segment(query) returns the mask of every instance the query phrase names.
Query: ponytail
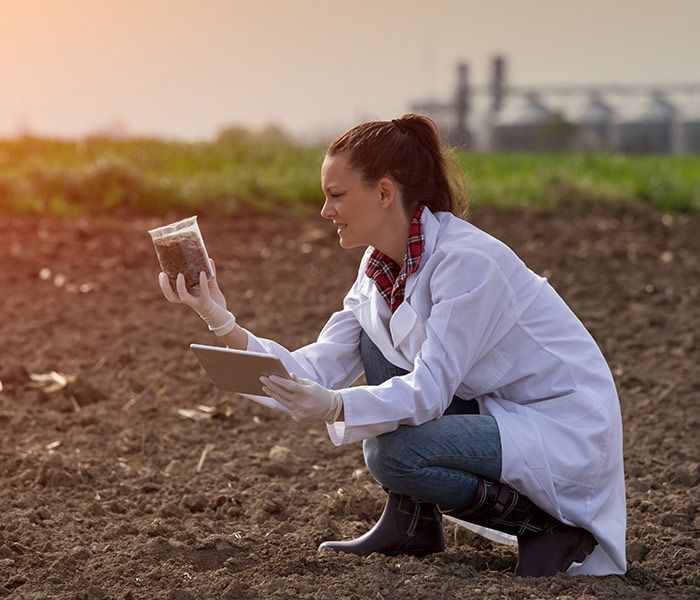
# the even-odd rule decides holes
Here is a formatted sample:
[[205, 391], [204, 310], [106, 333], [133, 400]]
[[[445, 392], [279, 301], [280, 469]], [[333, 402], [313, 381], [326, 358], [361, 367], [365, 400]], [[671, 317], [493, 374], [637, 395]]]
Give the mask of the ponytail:
[[376, 183], [383, 177], [390, 176], [399, 184], [404, 202], [404, 211], [409, 218], [420, 205], [426, 205], [432, 212], [447, 211], [466, 219], [469, 213], [468, 199], [463, 175], [452, 150], [442, 147], [438, 128], [432, 119], [409, 112], [397, 120], [367, 122], [356, 126], [344, 133], [332, 143], [326, 154], [330, 156], [342, 154], [346, 156], [351, 167], [360, 172], [368, 183]]

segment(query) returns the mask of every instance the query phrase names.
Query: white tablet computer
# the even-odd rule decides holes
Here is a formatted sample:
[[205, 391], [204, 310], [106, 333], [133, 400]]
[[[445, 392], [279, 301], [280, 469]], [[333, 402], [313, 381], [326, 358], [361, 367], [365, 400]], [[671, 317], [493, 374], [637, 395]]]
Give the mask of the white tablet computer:
[[263, 396], [262, 385], [259, 380], [260, 376], [274, 374], [282, 377], [291, 378], [288, 372], [278, 357], [274, 355], [199, 344], [190, 344], [190, 347], [201, 364], [216, 386], [223, 390], [244, 394]]

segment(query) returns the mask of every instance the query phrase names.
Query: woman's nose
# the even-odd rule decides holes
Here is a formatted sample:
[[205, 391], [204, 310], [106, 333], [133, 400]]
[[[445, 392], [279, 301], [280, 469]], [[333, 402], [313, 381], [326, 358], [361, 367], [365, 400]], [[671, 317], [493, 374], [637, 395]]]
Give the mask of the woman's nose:
[[320, 213], [323, 219], [328, 219], [332, 218], [333, 212], [330, 208], [328, 201], [326, 200], [323, 205]]

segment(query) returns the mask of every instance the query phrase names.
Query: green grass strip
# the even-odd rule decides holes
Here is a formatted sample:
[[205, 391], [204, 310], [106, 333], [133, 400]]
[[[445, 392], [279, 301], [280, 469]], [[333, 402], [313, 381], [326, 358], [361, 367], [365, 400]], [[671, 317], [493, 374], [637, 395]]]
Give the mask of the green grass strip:
[[[190, 143], [144, 138], [116, 141], [94, 139], [77, 141], [27, 138], [18, 140], [0, 140], [0, 212], [7, 214], [37, 213], [69, 217], [110, 212], [121, 209], [147, 214], [161, 214], [168, 210], [233, 212], [247, 208], [263, 212], [280, 208], [302, 211], [321, 207], [320, 170], [324, 149], [257, 141]], [[457, 152], [458, 161], [465, 174], [472, 206], [495, 206], [503, 208], [551, 209], [576, 197], [602, 203], [645, 202], [665, 212], [700, 212], [700, 156], [657, 155], [637, 156], [601, 154], [471, 154]]]

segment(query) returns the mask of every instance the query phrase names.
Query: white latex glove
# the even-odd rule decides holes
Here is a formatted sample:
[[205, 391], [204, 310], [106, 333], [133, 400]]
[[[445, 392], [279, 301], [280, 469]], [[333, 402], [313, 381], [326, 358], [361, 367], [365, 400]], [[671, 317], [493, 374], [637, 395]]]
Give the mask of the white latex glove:
[[176, 281], [177, 295], [172, 289], [168, 276], [163, 271], [159, 275], [159, 284], [166, 298], [169, 302], [189, 305], [206, 322], [210, 330], [219, 336], [225, 335], [234, 329], [236, 321], [234, 315], [226, 309], [226, 301], [218, 285], [214, 261], [209, 259], [214, 275], [207, 280], [206, 273], [202, 271], [199, 275], [199, 285], [194, 287], [190, 293], [186, 288], [185, 281], [183, 273], [178, 274]]
[[260, 378], [264, 393], [273, 398], [289, 409], [292, 418], [298, 422], [305, 422], [322, 420], [331, 423], [337, 420], [343, 405], [340, 393], [323, 387], [310, 380], [298, 377], [295, 373], [290, 373], [292, 380], [274, 375]]

